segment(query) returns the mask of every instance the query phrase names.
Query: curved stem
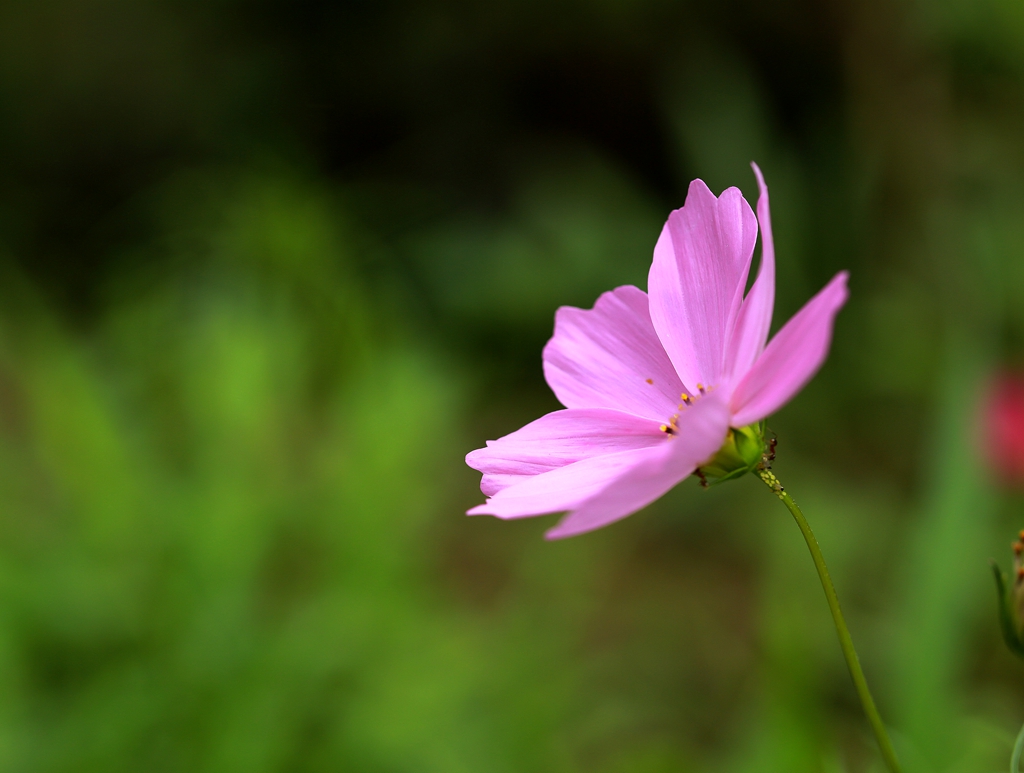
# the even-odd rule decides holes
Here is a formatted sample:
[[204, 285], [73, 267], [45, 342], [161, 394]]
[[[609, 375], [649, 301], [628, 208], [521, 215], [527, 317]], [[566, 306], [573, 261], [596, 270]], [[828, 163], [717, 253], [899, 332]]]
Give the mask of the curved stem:
[[[758, 471], [759, 477], [787, 507], [796, 521], [809, 549], [830, 608], [842, 651], [866, 716], [873, 730], [882, 755], [891, 773], [900, 773], [901, 769], [894, 750], [869, 689], [841, 609], [837, 595], [818, 543], [802, 512], [771, 471], [764, 469]], [[1015, 753], [1015, 760], [1021, 755]], [[1019, 737], [1018, 746], [1022, 742]]]
[[1020, 769], [1019, 767], [1021, 758], [1024, 753], [1024, 727], [1023, 725], [1016, 739], [1011, 759], [1011, 773], [1019, 773]]

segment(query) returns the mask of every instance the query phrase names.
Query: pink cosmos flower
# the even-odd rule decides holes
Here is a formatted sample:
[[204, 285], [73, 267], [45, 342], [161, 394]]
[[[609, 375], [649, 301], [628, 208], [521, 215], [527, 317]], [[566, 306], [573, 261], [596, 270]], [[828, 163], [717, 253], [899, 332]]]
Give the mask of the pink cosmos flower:
[[[701, 180], [692, 181], [683, 208], [671, 213], [656, 245], [648, 279], [649, 295], [630, 285], [603, 294], [591, 310], [563, 307], [556, 312], [554, 335], [543, 351], [544, 377], [565, 409], [549, 414], [467, 456], [467, 464], [483, 473], [481, 488], [488, 500], [467, 513], [509, 519], [569, 511], [562, 521], [546, 534], [549, 539], [573, 536], [610, 524], [648, 505], [713, 458], [737, 430], [759, 422], [790, 400], [820, 368], [829, 349], [834, 317], [847, 299], [846, 272], [839, 273], [766, 344], [773, 311], [775, 268], [767, 189], [758, 166], [752, 164], [760, 189], [756, 218], [738, 188], [729, 188], [717, 198]], [[759, 222], [762, 235], [762, 256], [758, 276], [744, 298]]]

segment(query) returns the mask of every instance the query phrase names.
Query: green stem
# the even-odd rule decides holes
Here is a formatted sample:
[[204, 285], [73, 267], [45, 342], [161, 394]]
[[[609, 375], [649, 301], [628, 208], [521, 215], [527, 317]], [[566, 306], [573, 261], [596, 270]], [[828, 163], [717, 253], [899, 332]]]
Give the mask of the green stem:
[[869, 689], [841, 609], [835, 589], [816, 538], [802, 512], [771, 471], [765, 469], [758, 471], [759, 477], [787, 507], [796, 521], [808, 546], [831, 611], [843, 654], [866, 716], [873, 730], [882, 755], [891, 773], [900, 773], [901, 769], [894, 750]]
[[1023, 725], [1016, 739], [1011, 759], [1011, 773], [1019, 773], [1020, 769], [1019, 767], [1021, 758], [1024, 753], [1024, 727]]

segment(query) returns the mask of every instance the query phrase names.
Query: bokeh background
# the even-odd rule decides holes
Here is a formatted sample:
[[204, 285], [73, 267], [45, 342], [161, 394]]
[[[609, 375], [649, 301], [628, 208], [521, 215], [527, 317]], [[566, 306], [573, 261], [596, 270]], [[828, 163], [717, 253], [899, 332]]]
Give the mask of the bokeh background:
[[809, 557], [790, 516], [753, 477], [703, 492], [692, 479], [641, 514], [594, 534], [552, 544], [541, 539], [552, 518], [507, 523], [462, 515], [482, 498], [463, 454], [558, 406], [542, 380], [539, 357], [559, 304], [590, 306], [600, 292], [628, 282], [642, 287], [660, 226], [694, 177], [757, 194], [748, 162], [758, 160], [771, 186], [778, 258], [777, 327], [840, 268], [851, 270], [851, 301], [839, 317], [832, 356], [816, 380], [769, 423], [780, 439], [775, 471], [804, 506], [830, 562], [866, 670], [908, 770], [1003, 771], [1024, 712], [1024, 671], [999, 641], [988, 558], [1009, 564], [1009, 543], [1024, 524], [1024, 501], [985, 470], [976, 425], [992, 373], [1024, 364], [1024, 6], [1014, 0], [491, 0], [7, 0], [0, 5], [0, 768], [4, 771], [350, 771], [354, 773], [636, 773], [858, 771], [879, 770]]

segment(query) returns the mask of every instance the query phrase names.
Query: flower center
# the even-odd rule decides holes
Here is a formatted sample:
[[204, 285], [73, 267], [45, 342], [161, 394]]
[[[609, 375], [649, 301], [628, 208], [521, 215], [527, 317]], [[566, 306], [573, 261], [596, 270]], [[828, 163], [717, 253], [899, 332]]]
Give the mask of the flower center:
[[677, 424], [680, 414], [695, 403], [696, 400], [714, 390], [714, 386], [705, 387], [702, 383], [697, 383], [697, 387], [698, 395], [691, 395], [684, 391], [681, 395], [681, 401], [678, 406], [678, 412], [672, 415], [667, 424], [661, 425], [659, 429], [671, 438], [678, 433], [678, 428]]

